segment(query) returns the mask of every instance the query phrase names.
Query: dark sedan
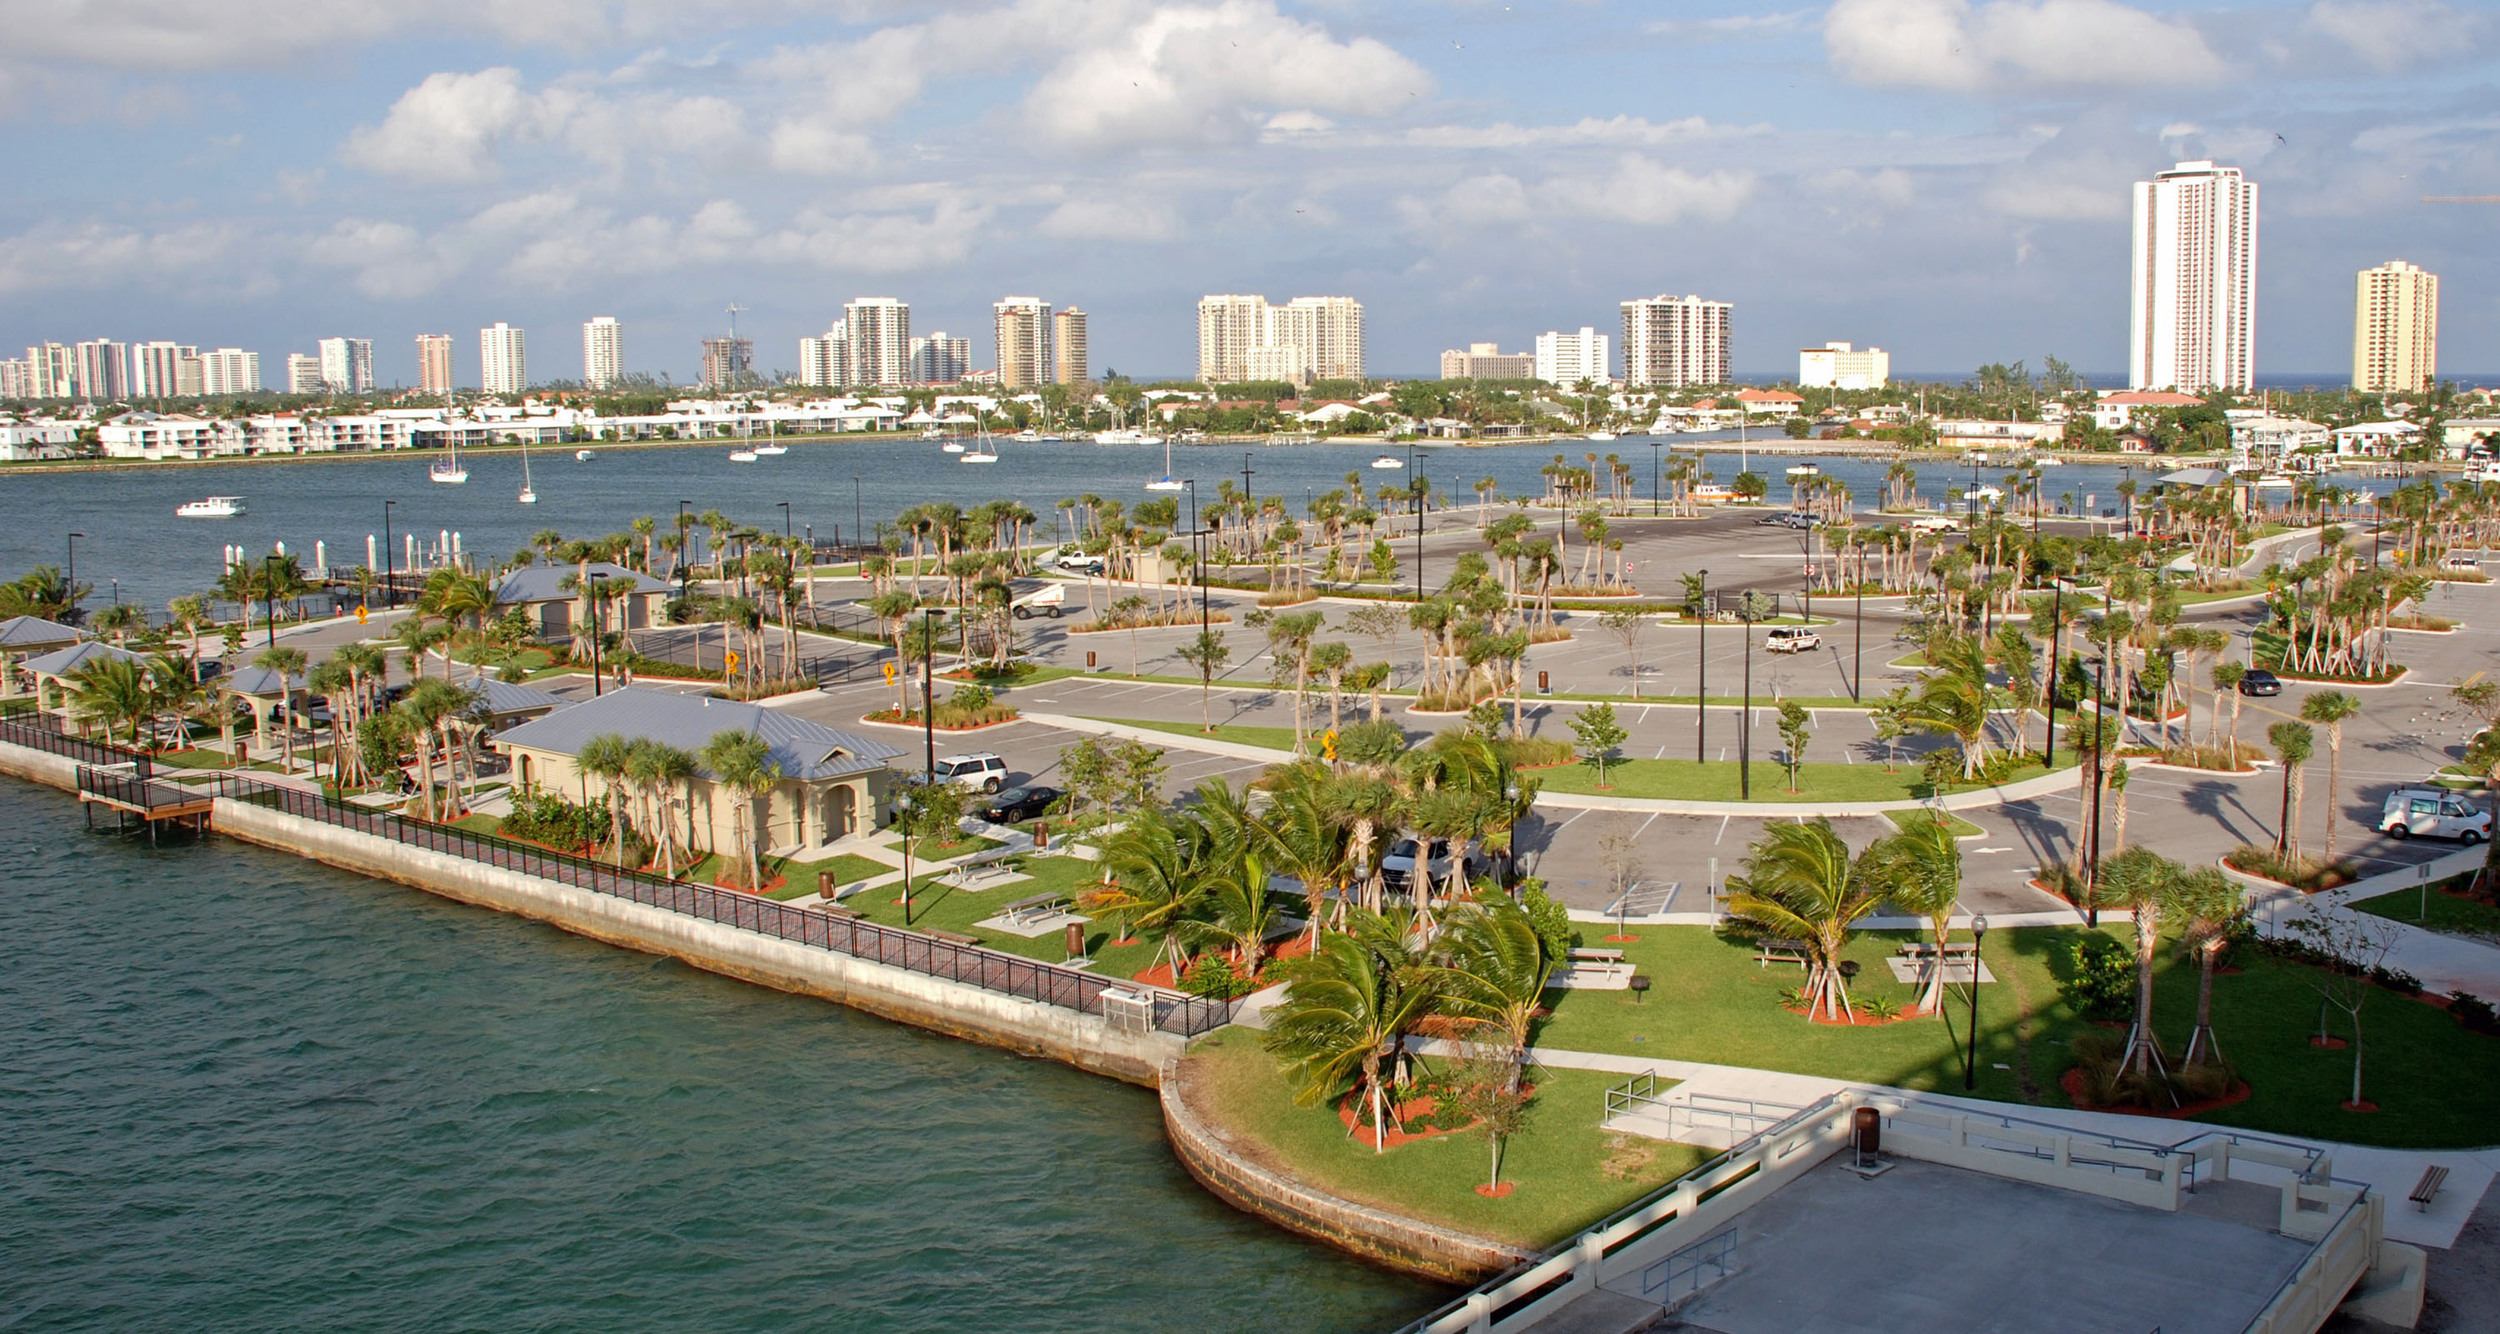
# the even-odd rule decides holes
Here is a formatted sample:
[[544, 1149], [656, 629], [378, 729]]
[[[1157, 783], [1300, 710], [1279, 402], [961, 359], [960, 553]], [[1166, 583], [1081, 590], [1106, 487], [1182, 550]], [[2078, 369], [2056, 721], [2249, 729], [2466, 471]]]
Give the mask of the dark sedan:
[[2238, 692], [2245, 696], [2258, 697], [2277, 696], [2282, 693], [2282, 683], [2276, 675], [2263, 669], [2249, 669], [2238, 684]]
[[1035, 785], [1009, 788], [996, 795], [983, 809], [983, 818], [994, 824], [1014, 824], [1043, 815], [1063, 794], [1061, 790], [1050, 786]]

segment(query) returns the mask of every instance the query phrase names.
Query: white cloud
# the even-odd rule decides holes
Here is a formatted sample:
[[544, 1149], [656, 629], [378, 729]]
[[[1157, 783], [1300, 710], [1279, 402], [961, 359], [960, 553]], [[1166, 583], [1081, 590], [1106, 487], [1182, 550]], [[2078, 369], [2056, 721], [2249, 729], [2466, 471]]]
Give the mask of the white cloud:
[[2315, 0], [2304, 17], [2301, 27], [2333, 48], [2340, 58], [2357, 57], [2372, 69], [2384, 74], [2470, 52], [2490, 20], [2487, 16], [2467, 16], [2436, 0]]
[[1825, 16], [1824, 37], [1829, 62], [1843, 75], [1860, 83], [1966, 92], [2015, 91], [2044, 86], [2122, 86], [2212, 83], [2230, 72], [2194, 27], [2110, 0], [1994, 0], [1976, 7], [1967, 0], [1837, 0]]
[[1485, 126], [1447, 125], [1420, 127], [1404, 132], [1403, 140], [1417, 145], [1442, 148], [1497, 149], [1537, 146], [1650, 145], [1765, 133], [1765, 128], [1716, 125], [1699, 115], [1661, 122], [1621, 114], [1605, 119], [1590, 117], [1568, 124], [1521, 126], [1500, 122]]
[[217, 295], [265, 287], [266, 275], [253, 258], [254, 244], [243, 227], [222, 223], [198, 223], [152, 232], [117, 224], [92, 222], [83, 224], [47, 223], [0, 241], [0, 294], [14, 295], [38, 291], [148, 287], [177, 284], [196, 293], [206, 281]]
[[1284, 16], [1271, 0], [1222, 0], [1210, 5], [1139, 5], [1132, 20], [1105, 39], [1074, 48], [1032, 88], [1023, 105], [1026, 120], [1045, 137], [1066, 147], [1101, 151], [1140, 147], [1248, 141], [1272, 111], [1379, 116], [1433, 91], [1433, 81], [1420, 67], [1374, 38], [1339, 41], [1317, 25]]
[[745, 152], [745, 113], [739, 106], [714, 95], [678, 96], [658, 91], [609, 96], [594, 75], [569, 76], [538, 92], [527, 90], [517, 69], [498, 67], [471, 73], [437, 72], [398, 98], [379, 126], [359, 127], [350, 133], [340, 153], [346, 162], [377, 174], [415, 181], [463, 183], [492, 178], [507, 145], [560, 143], [580, 157], [614, 171], [635, 153], [713, 161]]
[[1181, 228], [1177, 211], [1169, 202], [1125, 195], [1072, 198], [1042, 217], [1036, 230], [1054, 238], [1132, 241], [1167, 241], [1179, 235]]
[[1735, 215], [1753, 193], [1757, 180], [1749, 171], [1714, 171], [1699, 175], [1635, 154], [1624, 154], [1610, 174], [1593, 177], [1567, 177], [1548, 182], [1544, 193], [1568, 212], [1640, 225], [1668, 225], [1691, 218], [1721, 222]]

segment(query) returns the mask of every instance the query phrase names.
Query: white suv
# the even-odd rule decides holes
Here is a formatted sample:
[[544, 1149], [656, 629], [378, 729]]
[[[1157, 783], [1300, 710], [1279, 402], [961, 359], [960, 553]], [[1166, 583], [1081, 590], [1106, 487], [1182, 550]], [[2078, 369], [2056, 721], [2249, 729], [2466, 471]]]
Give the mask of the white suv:
[[[1384, 881], [1391, 889], [1404, 892], [1416, 868], [1418, 846], [1414, 839], [1398, 839], [1382, 860], [1381, 869]], [[1426, 870], [1436, 889], [1445, 885], [1452, 870], [1451, 845], [1446, 839], [1428, 839], [1430, 850]], [[1474, 842], [1460, 846], [1459, 853], [1464, 859], [1463, 877], [1470, 877], [1485, 864]]]
[[1810, 652], [1819, 647], [1819, 635], [1808, 629], [1796, 627], [1774, 627], [1767, 632], [1764, 646], [1766, 651], [1776, 653]]
[[2412, 786], [2398, 788], [2386, 797], [2378, 829], [2399, 841], [2415, 835], [2453, 838], [2470, 847], [2491, 837], [2492, 813], [2450, 791], [2436, 787]]
[[936, 780], [981, 793], [995, 794], [1004, 787], [1009, 772], [1006, 761], [997, 753], [972, 754], [940, 757], [936, 760], [934, 774]]

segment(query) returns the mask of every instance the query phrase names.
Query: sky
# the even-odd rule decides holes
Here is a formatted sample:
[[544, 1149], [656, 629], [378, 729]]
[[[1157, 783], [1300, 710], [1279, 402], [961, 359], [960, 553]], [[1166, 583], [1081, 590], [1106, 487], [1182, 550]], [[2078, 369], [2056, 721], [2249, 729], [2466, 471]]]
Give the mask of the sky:
[[2400, 257], [2442, 276], [2441, 371], [2500, 372], [2500, 203], [2422, 203], [2422, 196], [2500, 195], [2500, 12], [2441, 0], [2334, 0], [2228, 7], [2065, 0], [1837, 0], [1827, 6], [1459, 0], [917, 0], [1, 0], [0, 349], [46, 340], [163, 338], [260, 350], [265, 380], [324, 335], [371, 337], [382, 383], [414, 383], [417, 332], [454, 332], [459, 380], [477, 382], [477, 328], [504, 319], [528, 330], [532, 378], [578, 378], [583, 319], [622, 319], [628, 369], [693, 378], [700, 338], [725, 332], [732, 302], [762, 370], [797, 367], [797, 345], [861, 294], [909, 300], [914, 331], [969, 335], [976, 365], [994, 365], [989, 303], [1015, 293], [1089, 311], [1095, 373], [1191, 374], [1198, 295], [1350, 295], [1364, 302], [1373, 374], [1434, 373], [1440, 349], [1484, 340], [1522, 351], [1541, 330], [1592, 325], [1619, 338], [1622, 299], [1686, 292], [1731, 301], [1738, 373], [1793, 376], [1796, 349], [1837, 339], [1887, 348], [1897, 371], [1964, 375], [1982, 362], [2056, 357], [2089, 372], [2123, 367], [2130, 183], [2186, 158], [2238, 164], [2261, 186], [2257, 373], [2348, 375], [2355, 270]]

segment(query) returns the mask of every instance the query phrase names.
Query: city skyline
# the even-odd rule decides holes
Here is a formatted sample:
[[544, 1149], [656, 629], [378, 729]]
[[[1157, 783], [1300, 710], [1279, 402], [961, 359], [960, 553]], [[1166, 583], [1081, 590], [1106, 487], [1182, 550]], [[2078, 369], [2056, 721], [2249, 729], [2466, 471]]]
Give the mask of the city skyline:
[[[2128, 185], [2183, 160], [2216, 159], [2264, 182], [2269, 206], [2256, 369], [2324, 376], [2347, 364], [2352, 274], [2397, 254], [2444, 276], [2443, 364], [2459, 372], [2500, 369], [2500, 259], [2486, 253], [2493, 206], [2420, 201], [2499, 192], [2477, 93], [2494, 68], [2493, 20], [2437, 1], [2320, 0], [2235, 9], [2109, 0], [1847, 0], [1811, 10], [1742, 4], [1671, 18], [1627, 4], [1414, 13], [1390, 7], [1029, 0], [943, 11], [688, 8], [557, 15], [532, 2], [462, 19], [416, 10], [349, 18], [308, 12], [232, 29], [121, 0], [91, 23], [26, 34], [0, 60], [19, 173], [46, 183], [0, 206], [0, 348], [108, 336], [254, 349], [272, 360], [340, 329], [374, 339], [378, 383], [416, 384], [413, 334], [492, 323], [566, 332], [600, 312], [635, 328], [636, 365], [686, 383], [732, 296], [768, 374], [852, 292], [907, 292], [928, 325], [978, 330], [1001, 292], [1040, 292], [1091, 313], [1093, 369], [1186, 374], [1192, 297], [1207, 291], [1347, 292], [1367, 304], [1371, 368], [1428, 373], [1442, 348], [1596, 325], [1627, 292], [1702, 291], [1743, 306], [1731, 364], [1761, 373], [1841, 331], [1922, 372], [2053, 354], [2090, 372], [2125, 368]], [[541, 372], [570, 376], [569, 347]]]

